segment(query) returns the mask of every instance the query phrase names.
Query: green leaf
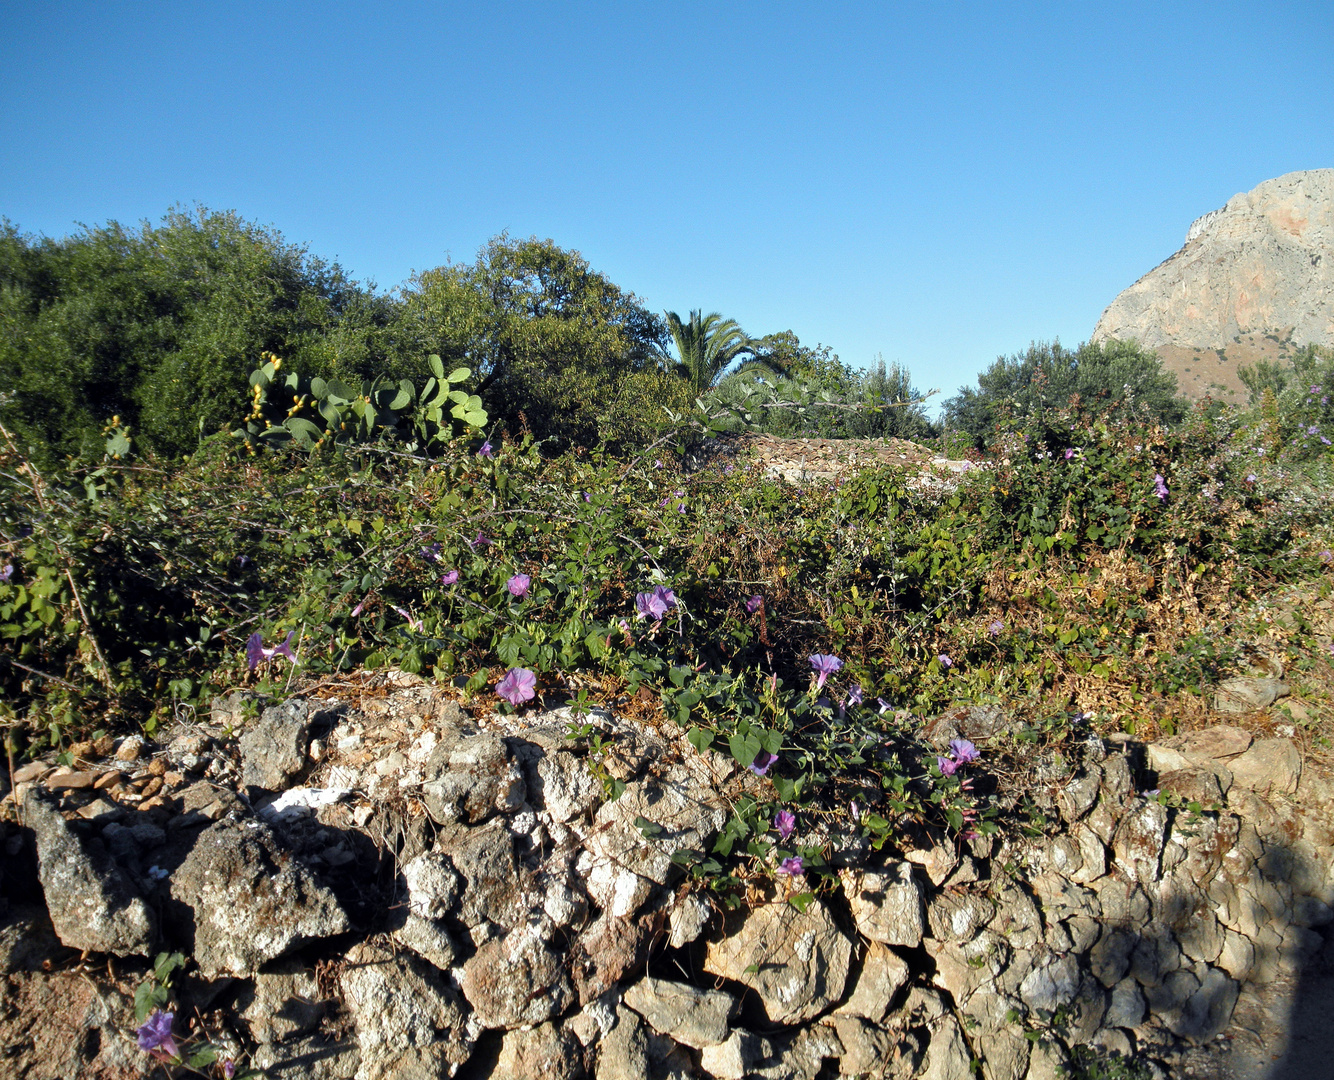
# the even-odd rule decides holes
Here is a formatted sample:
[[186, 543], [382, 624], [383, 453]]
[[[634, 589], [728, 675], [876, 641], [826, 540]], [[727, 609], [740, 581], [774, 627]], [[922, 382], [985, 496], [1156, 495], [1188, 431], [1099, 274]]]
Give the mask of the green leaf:
[[441, 359], [438, 354], [432, 354], [428, 356], [428, 365], [435, 378], [439, 380], [443, 380], [445, 376]]
[[455, 383], [467, 380], [471, 374], [471, 369], [464, 367], [459, 367], [452, 370], [446, 378], [446, 382]]
[[813, 892], [805, 892], [788, 896], [788, 903], [801, 913], [805, 913], [815, 897]]
[[696, 750], [702, 754], [709, 749], [712, 745], [714, 737], [712, 733], [698, 727], [692, 727], [687, 734], [687, 739]]
[[637, 816], [634, 821], [635, 827], [639, 829], [642, 835], [647, 839], [654, 839], [662, 835], [664, 831], [663, 826], [641, 816]]
[[187, 1067], [196, 1069], [204, 1067], [213, 1063], [217, 1060], [218, 1056], [217, 1052], [211, 1047], [205, 1047], [190, 1056], [187, 1062]]

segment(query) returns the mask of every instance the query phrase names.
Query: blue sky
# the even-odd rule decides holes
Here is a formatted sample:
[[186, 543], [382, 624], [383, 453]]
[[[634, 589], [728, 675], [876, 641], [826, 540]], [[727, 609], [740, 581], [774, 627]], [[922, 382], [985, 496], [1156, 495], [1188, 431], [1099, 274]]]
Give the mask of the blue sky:
[[446, 260], [469, 261], [495, 233], [554, 238], [657, 311], [719, 310], [756, 336], [791, 328], [805, 344], [827, 343], [853, 367], [882, 356], [908, 365], [918, 386], [953, 393], [997, 358], [1039, 340], [1084, 341], [1114, 295], [1178, 248], [1192, 219], [1264, 180], [1294, 170], [1334, 166], [1334, 87], [1323, 59], [1334, 45], [1334, 4], [1098, 4], [513, 3], [18, 3], [1, 0], [0, 213], [25, 231], [59, 238], [88, 223], [155, 221], [174, 203], [235, 210], [386, 289]]

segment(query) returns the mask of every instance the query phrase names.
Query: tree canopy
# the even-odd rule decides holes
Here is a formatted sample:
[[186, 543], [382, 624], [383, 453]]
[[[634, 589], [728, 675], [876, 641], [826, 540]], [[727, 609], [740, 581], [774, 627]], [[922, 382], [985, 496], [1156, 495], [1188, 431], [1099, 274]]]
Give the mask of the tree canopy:
[[1169, 424], [1184, 417], [1185, 405], [1177, 396], [1176, 376], [1163, 371], [1156, 354], [1130, 342], [1111, 341], [1103, 343], [1086, 343], [1071, 351], [1057, 343], [1033, 343], [1025, 352], [1000, 358], [978, 377], [979, 388], [964, 387], [943, 405], [949, 426], [967, 434], [978, 448], [987, 447], [1000, 431], [1023, 427], [1060, 442], [1060, 432], [1046, 430], [1045, 425], [1056, 411], [1074, 409], [1077, 414], [1125, 414], [1132, 411]]
[[405, 338], [413, 343], [413, 355], [437, 353], [449, 361], [471, 367], [478, 378], [477, 389], [493, 416], [502, 417], [513, 430], [525, 423], [539, 437], [590, 443], [597, 440], [599, 418], [619, 395], [623, 378], [656, 366], [666, 341], [663, 322], [635, 298], [592, 269], [578, 252], [562, 249], [549, 239], [512, 240], [502, 234], [481, 250], [475, 263], [449, 265], [414, 275], [405, 293], [402, 323]]

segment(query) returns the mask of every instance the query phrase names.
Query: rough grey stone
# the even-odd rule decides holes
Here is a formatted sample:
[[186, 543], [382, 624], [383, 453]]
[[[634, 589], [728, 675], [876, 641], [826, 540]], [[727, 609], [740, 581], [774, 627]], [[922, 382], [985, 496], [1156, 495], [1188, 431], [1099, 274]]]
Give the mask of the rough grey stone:
[[595, 1074], [596, 1080], [642, 1080], [650, 1075], [648, 1051], [648, 1031], [642, 1019], [635, 1013], [624, 1007], [618, 1007], [615, 1012], [615, 1023], [599, 1042], [597, 1064]]
[[134, 886], [112, 861], [99, 839], [83, 845], [60, 814], [51, 798], [35, 787], [28, 790], [23, 800], [24, 820], [34, 833], [38, 860], [38, 872], [53, 927], [61, 942], [71, 948], [122, 955], [150, 955], [158, 939], [157, 918]]
[[952, 1015], [945, 1015], [932, 1029], [921, 1080], [958, 1080], [971, 1075], [970, 1070], [972, 1055], [959, 1024]]
[[913, 876], [911, 865], [900, 861], [890, 863], [878, 871], [842, 870], [840, 876], [846, 897], [859, 931], [869, 939], [890, 945], [916, 947], [922, 940], [925, 924], [922, 886]]
[[321, 998], [314, 972], [299, 965], [285, 965], [281, 970], [257, 973], [244, 988], [236, 1004], [237, 1012], [247, 1023], [251, 1037], [258, 1043], [271, 1043], [311, 1033], [318, 1027], [326, 1012], [326, 1007]]
[[335, 722], [338, 714], [318, 701], [293, 698], [279, 705], [266, 708], [256, 722], [243, 733], [239, 741], [239, 747], [242, 758], [242, 780], [245, 785], [271, 791], [282, 791], [301, 775], [309, 764], [308, 749], [312, 731]]
[[520, 766], [512, 757], [506, 741], [491, 733], [468, 735], [448, 730], [432, 751], [423, 768], [422, 796], [428, 812], [435, 821], [443, 825], [458, 823], [478, 824], [499, 813], [514, 813], [520, 809], [528, 793]]
[[520, 865], [514, 846], [514, 837], [503, 820], [497, 819], [473, 828], [460, 828], [438, 840], [437, 852], [446, 854], [463, 881], [462, 892], [454, 913], [466, 927], [473, 928], [491, 922], [508, 929], [525, 923], [532, 912], [542, 909], [544, 899], [535, 888], [531, 873]]
[[1106, 1024], [1111, 1027], [1131, 1029], [1139, 1026], [1143, 1021], [1146, 1009], [1144, 996], [1138, 984], [1133, 979], [1127, 978], [1112, 987], [1109, 1005], [1105, 1020]]
[[836, 1010], [836, 1015], [860, 1017], [878, 1024], [886, 1016], [899, 989], [907, 983], [910, 973], [909, 965], [885, 944], [872, 940], [867, 943], [860, 970], [854, 977], [853, 987], [845, 1002]]
[[586, 762], [570, 753], [561, 751], [547, 754], [537, 761], [531, 786], [530, 798], [545, 810], [556, 822], [567, 823], [591, 814], [603, 799], [602, 785], [592, 774]]
[[1062, 787], [1058, 797], [1058, 806], [1061, 814], [1067, 823], [1073, 823], [1081, 818], [1092, 809], [1097, 800], [1103, 779], [1103, 770], [1095, 765], [1073, 778]]
[[412, 914], [424, 919], [438, 919], [448, 914], [454, 906], [460, 894], [460, 879], [448, 857], [438, 852], [426, 852], [403, 864], [402, 873], [408, 890], [409, 908]]
[[444, 926], [437, 922], [409, 913], [403, 924], [392, 931], [393, 939], [442, 971], [447, 971], [454, 967], [460, 955], [459, 948]]
[[1289, 739], [1278, 738], [1256, 740], [1248, 750], [1229, 762], [1236, 786], [1251, 790], [1260, 795], [1291, 794], [1295, 792], [1300, 781], [1302, 765], [1300, 753]]
[[496, 1067], [491, 1074], [492, 1080], [579, 1080], [586, 1075], [583, 1048], [573, 1033], [553, 1023], [545, 1023], [528, 1030], [512, 1030], [505, 1033]]
[[475, 1011], [478, 1024], [488, 1028], [509, 1028], [538, 1024], [562, 1015], [576, 999], [559, 957], [552, 953], [533, 928], [520, 927], [503, 938], [487, 942], [464, 965], [460, 982], [463, 994]]
[[834, 922], [824, 904], [816, 899], [801, 913], [785, 902], [763, 904], [743, 915], [729, 919], [722, 939], [708, 944], [704, 966], [711, 973], [740, 982], [755, 990], [770, 1022], [792, 1024], [808, 1020], [831, 1008], [843, 997], [850, 968], [852, 942]]
[[712, 916], [712, 908], [698, 893], [689, 893], [672, 908], [669, 919], [670, 933], [669, 944], [674, 948], [680, 948], [695, 941], [704, 930]]
[[1080, 986], [1080, 976], [1077, 959], [1070, 955], [1052, 957], [1032, 970], [1020, 986], [1020, 997], [1029, 1008], [1051, 1011], [1070, 1004], [1075, 998]]
[[1112, 840], [1112, 847], [1119, 866], [1146, 886], [1156, 881], [1161, 873], [1161, 863], [1167, 828], [1167, 809], [1156, 801], [1146, 800], [1130, 810], [1122, 819]]
[[257, 822], [240, 823], [222, 820], [205, 829], [170, 879], [170, 896], [193, 912], [194, 934], [193, 955], [204, 975], [246, 975], [301, 942], [334, 936], [349, 929], [348, 918], [336, 899], [302, 863], [278, 847], [269, 828]]
[[624, 1004], [637, 1012], [658, 1032], [669, 1036], [678, 1043], [697, 1049], [721, 1044], [728, 1039], [729, 1021], [737, 1005], [731, 995], [719, 990], [704, 990], [685, 984], [647, 977], [627, 988], [623, 996]]
[[990, 920], [994, 913], [993, 905], [988, 898], [976, 894], [942, 892], [935, 897], [928, 906], [928, 920], [932, 935], [937, 940], [963, 943], [972, 939]]
[[[619, 799], [603, 804], [597, 812], [579, 867], [586, 876], [586, 887], [599, 906], [616, 917], [633, 914], [656, 888], [675, 880], [682, 871], [670, 859], [680, 849], [701, 850], [727, 819], [727, 811], [716, 791], [684, 767], [665, 766], [657, 774], [629, 783]], [[635, 821], [642, 818], [658, 827], [648, 835]]]
[[355, 1022], [361, 1059], [355, 1080], [393, 1080], [451, 1075], [470, 1057], [473, 1041], [461, 1001], [438, 972], [404, 954], [398, 954], [367, 944], [358, 944], [348, 951], [340, 977], [343, 998]]

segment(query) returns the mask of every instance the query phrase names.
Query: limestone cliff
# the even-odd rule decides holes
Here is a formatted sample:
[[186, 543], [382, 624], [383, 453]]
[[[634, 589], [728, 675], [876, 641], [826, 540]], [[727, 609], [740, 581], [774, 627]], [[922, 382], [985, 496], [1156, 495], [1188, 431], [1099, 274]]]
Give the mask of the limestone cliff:
[[1181, 249], [1121, 293], [1106, 309], [1093, 332], [1093, 341], [1134, 339], [1158, 352], [1167, 368], [1177, 374], [1183, 393], [1196, 399], [1208, 392], [1245, 398], [1236, 368], [1261, 359], [1280, 359], [1304, 344], [1334, 345], [1334, 168], [1289, 173], [1231, 198], [1225, 206], [1202, 216], [1191, 225]]

